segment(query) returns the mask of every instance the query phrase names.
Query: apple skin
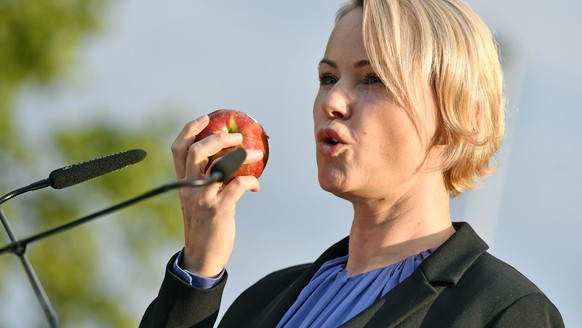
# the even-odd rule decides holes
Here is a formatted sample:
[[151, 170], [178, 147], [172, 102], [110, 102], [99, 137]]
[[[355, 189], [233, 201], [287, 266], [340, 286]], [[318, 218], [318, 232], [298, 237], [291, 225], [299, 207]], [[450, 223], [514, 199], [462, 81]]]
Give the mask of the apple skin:
[[[210, 135], [223, 132], [232, 133], [241, 133], [243, 137], [242, 144], [236, 147], [241, 147], [247, 150], [261, 150], [264, 155], [260, 161], [243, 165], [233, 174], [232, 178], [239, 176], [251, 175], [258, 178], [262, 173], [267, 163], [269, 154], [268, 137], [263, 128], [257, 121], [248, 115], [240, 111], [232, 109], [220, 109], [208, 114], [210, 120], [208, 124], [195, 138], [195, 142], [200, 140]], [[229, 151], [235, 148], [235, 146], [223, 149], [216, 154], [210, 157], [207, 169], [213, 161], [219, 158]]]

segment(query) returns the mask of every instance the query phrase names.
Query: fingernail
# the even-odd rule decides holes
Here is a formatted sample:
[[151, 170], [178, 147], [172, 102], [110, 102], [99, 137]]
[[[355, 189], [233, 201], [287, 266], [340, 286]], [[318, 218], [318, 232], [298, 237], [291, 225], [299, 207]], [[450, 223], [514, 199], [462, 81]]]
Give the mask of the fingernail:
[[232, 138], [233, 141], [237, 142], [241, 142], [243, 141], [243, 137], [242, 134], [238, 133], [228, 133], [229, 137]]
[[209, 118], [208, 115], [204, 115], [202, 116], [201, 116], [194, 120], [197, 121], [195, 122], [201, 123], [205, 121]]
[[247, 150], [247, 157], [252, 160], [257, 160], [262, 158], [263, 156], [263, 152], [260, 150]]

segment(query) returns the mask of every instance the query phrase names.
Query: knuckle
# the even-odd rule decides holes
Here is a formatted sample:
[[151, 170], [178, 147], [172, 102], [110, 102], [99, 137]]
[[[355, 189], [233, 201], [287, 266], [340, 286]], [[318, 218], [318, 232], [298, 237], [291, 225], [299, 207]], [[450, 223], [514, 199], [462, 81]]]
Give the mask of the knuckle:
[[242, 187], [244, 184], [244, 176], [238, 176], [234, 178], [228, 183], [231, 184], [235, 187]]
[[200, 153], [201, 147], [200, 143], [194, 143], [189, 146], [188, 151], [191, 157], [196, 157], [197, 154]]
[[187, 132], [187, 133], [193, 129], [196, 125], [196, 121], [194, 120], [195, 121], [190, 121], [186, 123], [182, 129], [183, 132]]
[[171, 147], [170, 148], [173, 154], [177, 154], [180, 153], [181, 145], [178, 141], [174, 141], [171, 145]]
[[212, 135], [215, 140], [220, 143], [223, 143], [225, 140], [225, 135], [227, 134], [221, 133], [216, 133]]
[[201, 214], [205, 214], [202, 216], [209, 217], [214, 217], [218, 215], [220, 211], [219, 210], [216, 203], [212, 198], [207, 198], [201, 197], [195, 201], [194, 208], [198, 210], [196, 211]]
[[248, 189], [250, 186], [251, 182], [248, 176], [238, 176], [230, 181], [229, 184], [230, 184], [236, 189]]

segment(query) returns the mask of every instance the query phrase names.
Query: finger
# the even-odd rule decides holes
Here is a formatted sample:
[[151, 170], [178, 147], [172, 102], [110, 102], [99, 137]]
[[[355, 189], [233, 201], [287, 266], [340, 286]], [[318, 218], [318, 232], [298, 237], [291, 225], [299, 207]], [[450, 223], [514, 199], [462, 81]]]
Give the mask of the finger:
[[225, 206], [229, 206], [235, 204], [242, 196], [246, 191], [253, 191], [255, 192], [260, 190], [259, 182], [257, 178], [253, 176], [239, 176], [230, 181], [222, 190], [219, 195], [219, 202]]
[[[246, 155], [245, 159], [241, 165], [241, 166], [245, 165], [252, 164], [259, 161], [263, 158], [264, 155], [263, 151], [255, 149], [244, 149], [246, 153]], [[216, 161], [210, 166], [209, 171], [210, 171], [217, 161]], [[256, 190], [254, 189], [248, 189], [252, 191], [257, 191], [260, 189], [256, 188]], [[224, 189], [224, 185], [220, 190], [222, 191]], [[241, 174], [235, 172], [234, 175]]]
[[243, 139], [242, 135], [239, 133], [216, 133], [206, 137], [203, 139], [194, 143], [189, 147], [186, 161], [185, 174], [185, 178], [190, 179], [196, 179], [201, 178], [205, 175], [208, 162], [208, 158], [214, 155], [223, 149], [236, 146], [241, 144]]
[[[245, 150], [246, 154], [245, 159], [241, 164], [241, 166], [247, 164], [251, 164], [260, 161], [263, 157], [263, 153], [261, 150], [253, 149], [250, 150], [242, 148]], [[219, 159], [216, 159], [206, 170], [207, 172], [212, 171], [212, 169], [219, 161]]]
[[246, 157], [244, 162], [242, 163], [245, 164], [249, 164], [254, 163], [259, 161], [263, 158], [264, 154], [263, 151], [256, 149], [250, 149], [252, 150], [245, 149], [246, 153]]
[[204, 115], [186, 124], [176, 138], [171, 146], [176, 174], [178, 179], [184, 178], [185, 173], [185, 167], [188, 150], [193, 143], [197, 135], [208, 125], [209, 119], [208, 115]]

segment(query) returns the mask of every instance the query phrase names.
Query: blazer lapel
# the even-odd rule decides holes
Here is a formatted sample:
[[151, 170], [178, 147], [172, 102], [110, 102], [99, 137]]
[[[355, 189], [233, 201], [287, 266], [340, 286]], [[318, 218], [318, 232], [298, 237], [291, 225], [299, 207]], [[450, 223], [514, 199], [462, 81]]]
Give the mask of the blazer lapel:
[[432, 303], [447, 286], [456, 284], [465, 272], [488, 248], [487, 244], [481, 239], [477, 235], [469, 225], [461, 222], [453, 224], [457, 231], [429, 257], [406, 279], [367, 309], [343, 325], [342, 328], [370, 327], [395, 327], [428, 304]]
[[402, 282], [381, 299], [349, 321], [342, 325], [342, 328], [368, 327], [395, 327], [403, 320], [418, 310], [423, 306], [432, 301], [438, 296], [439, 290], [435, 289], [427, 280], [422, 271], [416, 270], [411, 276]]
[[263, 311], [263, 315], [255, 321], [257, 327], [275, 327], [279, 322], [298, 297], [300, 293], [323, 264], [327, 261], [348, 254], [348, 249], [349, 237], [347, 237], [332, 246], [327, 250], [298, 278], [275, 299], [271, 302], [267, 308]]

